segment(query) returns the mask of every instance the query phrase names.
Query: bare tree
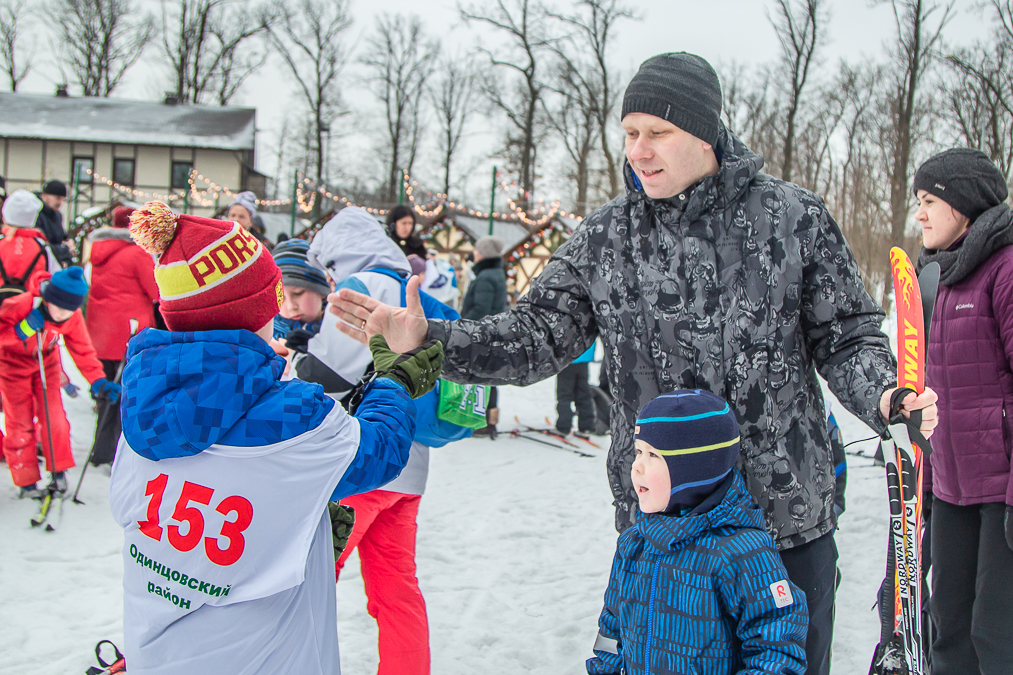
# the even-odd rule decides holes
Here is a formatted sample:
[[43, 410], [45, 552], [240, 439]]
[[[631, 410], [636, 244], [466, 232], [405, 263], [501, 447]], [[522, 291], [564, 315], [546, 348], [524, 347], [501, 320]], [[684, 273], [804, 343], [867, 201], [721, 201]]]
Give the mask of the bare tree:
[[108, 97], [121, 81], [127, 70], [135, 63], [155, 34], [153, 18], [145, 15], [133, 20], [136, 13], [129, 0], [53, 0], [47, 10], [55, 19], [58, 29], [58, 38], [71, 71], [82, 88], [84, 96]]
[[361, 61], [367, 68], [374, 93], [384, 106], [387, 137], [387, 178], [383, 193], [386, 200], [391, 202], [395, 199], [401, 179], [400, 168], [411, 172], [422, 134], [421, 108], [427, 80], [431, 76], [439, 49], [438, 42], [426, 38], [420, 17], [413, 15], [406, 20], [399, 15], [382, 14], [379, 19], [376, 33], [367, 40], [368, 51]]
[[854, 253], [862, 271], [867, 290], [885, 306], [888, 300], [890, 270], [887, 256], [883, 253], [890, 241], [889, 188], [883, 179], [885, 171], [882, 153], [878, 150], [879, 126], [877, 107], [881, 99], [879, 84], [883, 81], [884, 66], [871, 64], [855, 67], [842, 62], [838, 76], [827, 87], [845, 103], [840, 122], [841, 142], [837, 150], [838, 159], [830, 168], [830, 181], [824, 193], [828, 206], [835, 215]]
[[912, 150], [919, 136], [919, 126], [924, 117], [924, 103], [921, 99], [923, 81], [930, 66], [932, 50], [939, 44], [943, 30], [952, 15], [953, 1], [943, 4], [932, 0], [883, 0], [889, 3], [893, 11], [896, 30], [896, 40], [892, 55], [894, 65], [884, 107], [889, 112], [881, 127], [881, 143], [886, 155], [886, 173], [890, 184], [891, 245], [904, 246], [911, 201], [909, 183], [912, 166]]
[[348, 49], [343, 34], [351, 24], [348, 0], [276, 0], [277, 19], [271, 23], [269, 33], [271, 42], [295, 80], [298, 90], [312, 117], [311, 136], [316, 156], [316, 179], [321, 180], [324, 174], [324, 136], [329, 133], [331, 123], [341, 112], [341, 100], [337, 85], [339, 76], [348, 59]]
[[445, 194], [450, 192], [451, 184], [451, 166], [453, 158], [463, 137], [469, 120], [479, 109], [475, 96], [475, 92], [478, 81], [478, 71], [470, 61], [448, 57], [443, 60], [438, 70], [442, 75], [437, 84], [430, 89], [430, 100], [435, 111], [440, 130], [442, 153], [442, 167], [444, 171], [443, 190]]
[[513, 87], [509, 79], [505, 83], [491, 77], [482, 85], [486, 95], [493, 106], [505, 114], [509, 122], [506, 153], [517, 165], [523, 197], [521, 207], [526, 208], [535, 185], [537, 144], [547, 129], [542, 118], [540, 102], [544, 89], [538, 70], [542, 51], [560, 39], [548, 36], [544, 13], [534, 0], [495, 0], [480, 7], [458, 9], [466, 22], [484, 23], [506, 34], [508, 39], [506, 51], [496, 53], [481, 45], [478, 50], [486, 54], [494, 67], [516, 73], [520, 78]]
[[587, 75], [581, 78], [586, 84], [586, 94], [593, 94], [597, 97], [594, 113], [599, 131], [599, 141], [609, 183], [608, 194], [610, 199], [619, 195], [622, 189], [621, 174], [621, 163], [612, 149], [611, 140], [614, 136], [612, 129], [617, 128], [616, 107], [621, 91], [616, 74], [609, 59], [609, 50], [617, 22], [623, 19], [639, 20], [639, 16], [620, 0], [578, 0], [576, 13], [569, 15], [552, 15], [576, 29], [574, 44], [582, 45], [590, 59]]
[[721, 77], [723, 101], [722, 114], [725, 124], [752, 150], [763, 157], [768, 164], [777, 164], [782, 147], [780, 132], [783, 115], [782, 102], [774, 91], [772, 68], [763, 65], [751, 74], [744, 65], [733, 63], [722, 69]]
[[34, 54], [34, 44], [28, 56], [24, 58], [19, 67], [20, 41], [23, 36], [29, 14], [26, 0], [5, 0], [0, 6], [0, 67], [10, 80], [11, 92], [16, 91], [19, 84], [23, 81], [30, 71]]
[[781, 46], [781, 65], [787, 81], [784, 88], [788, 98], [787, 102], [781, 165], [781, 177], [786, 181], [792, 181], [797, 117], [802, 103], [802, 98], [816, 51], [824, 40], [822, 31], [826, 21], [822, 0], [777, 0], [777, 18], [768, 16], [774, 28]]
[[548, 122], [562, 142], [567, 156], [567, 164], [570, 168], [566, 176], [576, 184], [575, 214], [583, 216], [587, 213], [591, 156], [600, 135], [598, 107], [602, 98], [602, 92], [584, 78], [581, 72], [589, 72], [580, 68], [571, 57], [560, 54], [551, 90], [557, 94], [555, 104], [551, 104], [544, 96], [542, 102]]
[[1010, 181], [1013, 177], [1013, 0], [992, 0], [992, 6], [996, 13], [997, 26], [991, 43], [980, 42], [969, 48], [962, 49], [945, 57], [955, 77], [946, 87], [950, 118], [956, 129], [960, 142], [985, 151]]
[[246, 78], [266, 61], [266, 50], [258, 47], [253, 39], [265, 31], [271, 16], [253, 10], [245, 3], [234, 0], [162, 0], [163, 26], [162, 46], [165, 59], [171, 70], [176, 98], [181, 103], [227, 105]]

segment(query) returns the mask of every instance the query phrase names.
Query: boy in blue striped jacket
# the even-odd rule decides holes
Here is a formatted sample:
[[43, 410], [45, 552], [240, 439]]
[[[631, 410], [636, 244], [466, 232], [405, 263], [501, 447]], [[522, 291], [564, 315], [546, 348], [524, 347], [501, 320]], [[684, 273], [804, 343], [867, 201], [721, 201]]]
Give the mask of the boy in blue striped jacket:
[[592, 658], [587, 661], [588, 674], [660, 675], [702, 673], [709, 675], [802, 675], [806, 670], [805, 644], [808, 619], [805, 596], [790, 580], [765, 526], [762, 513], [752, 500], [735, 465], [740, 450], [738, 422], [724, 399], [702, 390], [681, 390], [655, 398], [640, 411], [635, 432], [636, 456], [631, 472], [642, 512], [637, 523], [619, 537]]

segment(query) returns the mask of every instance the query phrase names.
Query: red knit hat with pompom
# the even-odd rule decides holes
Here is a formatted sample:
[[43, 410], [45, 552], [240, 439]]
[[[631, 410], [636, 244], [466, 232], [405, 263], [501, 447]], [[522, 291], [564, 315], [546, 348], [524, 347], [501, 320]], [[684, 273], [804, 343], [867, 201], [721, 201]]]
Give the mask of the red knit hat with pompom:
[[282, 275], [266, 248], [252, 235], [235, 223], [174, 213], [162, 202], [150, 202], [130, 215], [130, 231], [136, 243], [157, 257], [155, 277], [160, 293], [160, 309], [168, 328], [173, 331], [229, 330], [244, 329], [255, 332], [263, 327], [278, 313], [283, 297]]

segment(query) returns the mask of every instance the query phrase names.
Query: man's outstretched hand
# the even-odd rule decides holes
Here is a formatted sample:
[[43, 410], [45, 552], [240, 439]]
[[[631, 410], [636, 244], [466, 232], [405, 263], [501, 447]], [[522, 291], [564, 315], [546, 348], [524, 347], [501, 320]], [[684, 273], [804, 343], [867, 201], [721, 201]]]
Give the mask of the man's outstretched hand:
[[336, 325], [343, 333], [364, 344], [368, 344], [369, 338], [377, 334], [383, 335], [392, 351], [402, 353], [418, 348], [425, 342], [428, 331], [428, 324], [422, 309], [419, 293], [419, 280], [417, 276], [408, 280], [406, 292], [406, 308], [391, 307], [368, 296], [345, 288], [328, 296], [329, 311], [341, 319]]

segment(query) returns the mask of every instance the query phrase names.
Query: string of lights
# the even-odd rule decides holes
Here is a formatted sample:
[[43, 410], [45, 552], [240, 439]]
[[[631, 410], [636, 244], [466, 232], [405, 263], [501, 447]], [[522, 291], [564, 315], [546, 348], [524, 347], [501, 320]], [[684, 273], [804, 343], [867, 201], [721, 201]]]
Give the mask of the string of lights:
[[124, 193], [129, 193], [133, 196], [144, 200], [153, 199], [162, 201], [168, 203], [178, 199], [182, 199], [184, 195], [175, 193], [171, 194], [163, 194], [138, 190], [129, 186], [122, 185], [95, 172], [91, 169], [85, 169], [85, 172], [95, 180]]
[[[416, 198], [416, 192], [422, 189], [417, 180], [413, 180], [406, 170], [402, 170], [402, 185], [404, 197], [418, 215], [427, 220], [435, 219], [445, 211], [464, 214], [481, 219], [493, 218], [499, 220], [518, 221], [531, 228], [540, 228], [552, 221], [556, 215], [578, 220], [582, 218], [560, 208], [560, 202], [556, 201], [546, 207], [544, 201], [539, 201], [540, 207], [529, 211], [522, 210], [513, 194], [517, 185], [515, 180], [511, 185], [502, 180], [498, 186], [508, 196], [509, 213], [480, 211], [450, 200], [447, 194], [425, 190], [425, 194], [431, 201], [421, 205]], [[385, 216], [389, 210], [357, 204], [343, 196], [332, 193], [324, 187], [317, 185], [309, 178], [297, 172], [297, 182], [295, 188], [297, 207], [303, 213], [311, 213], [319, 198], [327, 198], [336, 204], [361, 208], [374, 215]], [[193, 170], [189, 178], [189, 188], [193, 202], [205, 207], [214, 206], [222, 194], [231, 200], [236, 195], [231, 190], [216, 183]], [[262, 206], [286, 206], [292, 204], [292, 199], [276, 200], [259, 200], [255, 202]], [[197, 188], [195, 180], [203, 181], [206, 187], [202, 189]]]

